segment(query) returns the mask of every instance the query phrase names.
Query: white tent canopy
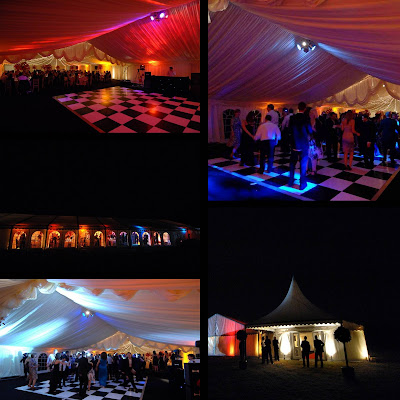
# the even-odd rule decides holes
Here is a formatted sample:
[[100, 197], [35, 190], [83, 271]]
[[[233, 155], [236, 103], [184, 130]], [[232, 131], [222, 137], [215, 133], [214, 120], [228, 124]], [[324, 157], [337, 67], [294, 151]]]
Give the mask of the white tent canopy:
[[308, 300], [301, 291], [293, 276], [288, 292], [282, 303], [277, 308], [267, 315], [248, 325], [250, 327], [258, 325], [265, 325], [269, 324], [274, 325], [288, 323], [303, 323], [301, 324], [310, 323], [333, 322], [339, 322], [339, 320], [327, 313], [317, 307]]
[[[0, 280], [0, 316], [5, 324], [0, 327], [0, 377], [20, 375], [19, 354], [24, 352], [39, 351], [91, 349], [117, 349], [129, 342], [136, 347], [169, 350], [180, 348], [186, 351], [192, 351], [195, 341], [200, 339], [200, 285], [197, 279], [133, 280], [70, 279], [12, 280]], [[94, 317], [86, 317], [81, 314], [87, 310], [94, 313]]]

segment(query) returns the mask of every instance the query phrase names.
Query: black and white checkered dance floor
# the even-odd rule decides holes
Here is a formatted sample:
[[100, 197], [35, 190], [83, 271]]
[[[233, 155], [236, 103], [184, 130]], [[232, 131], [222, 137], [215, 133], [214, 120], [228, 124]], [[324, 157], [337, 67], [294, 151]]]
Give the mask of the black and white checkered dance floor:
[[135, 382], [135, 384], [138, 390], [138, 394], [134, 391], [130, 383], [125, 389], [122, 385], [123, 381], [117, 383], [108, 379], [106, 388], [101, 388], [98, 381], [94, 384], [91, 385], [91, 390], [87, 392], [86, 397], [79, 397], [79, 382], [68, 382], [68, 386], [61, 389], [57, 389], [54, 395], [48, 393], [50, 384], [48, 380], [37, 383], [33, 391], [26, 385], [15, 389], [60, 399], [79, 399], [83, 398], [86, 400], [98, 400], [107, 399], [124, 400], [143, 399], [148, 377], [146, 377], [143, 381]]
[[186, 98], [178, 97], [169, 98], [157, 93], [148, 94], [141, 90], [122, 87], [113, 87], [55, 96], [54, 99], [102, 133], [200, 133], [200, 103], [186, 100]]
[[231, 174], [239, 179], [246, 179], [252, 183], [272, 188], [302, 200], [329, 201], [365, 201], [376, 200], [390, 182], [399, 169], [399, 165], [392, 167], [382, 165], [382, 157], [375, 157], [374, 168], [366, 168], [362, 157], [355, 154], [351, 171], [345, 170], [342, 153], [336, 163], [330, 162], [325, 158], [318, 161], [317, 172], [316, 176], [307, 176], [307, 187], [303, 190], [298, 189], [300, 185], [299, 162], [295, 174], [295, 184], [292, 188], [288, 186], [289, 179], [290, 161], [289, 156], [276, 149], [272, 173], [257, 174], [259, 164], [254, 167], [240, 166], [240, 159], [230, 160], [226, 158], [213, 158], [208, 160], [208, 165]]

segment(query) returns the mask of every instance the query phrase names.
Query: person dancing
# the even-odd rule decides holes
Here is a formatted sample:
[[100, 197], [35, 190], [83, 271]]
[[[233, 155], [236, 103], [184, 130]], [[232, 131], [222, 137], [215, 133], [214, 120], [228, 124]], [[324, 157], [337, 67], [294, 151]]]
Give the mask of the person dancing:
[[[343, 132], [342, 141], [344, 156], [344, 165], [347, 170], [351, 170], [352, 162], [353, 162], [354, 148], [355, 141], [354, 140], [354, 135], [360, 136], [360, 133], [355, 131], [355, 122], [353, 118], [353, 114], [351, 110], [348, 110], [343, 119], [341, 124], [341, 128]], [[349, 153], [349, 165], [347, 165], [347, 157]]]

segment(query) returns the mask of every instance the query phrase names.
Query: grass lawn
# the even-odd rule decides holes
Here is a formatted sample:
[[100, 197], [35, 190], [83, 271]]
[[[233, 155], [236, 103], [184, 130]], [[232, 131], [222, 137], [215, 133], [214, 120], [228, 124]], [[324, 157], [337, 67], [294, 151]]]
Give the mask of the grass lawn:
[[352, 362], [348, 364], [355, 368], [355, 380], [346, 379], [342, 376], [341, 367], [345, 366], [345, 362], [324, 362], [324, 368], [314, 368], [314, 360], [310, 360], [310, 368], [302, 368], [302, 361], [292, 360], [280, 361], [273, 364], [261, 364], [261, 360], [254, 357], [248, 358], [248, 366], [246, 370], [239, 370], [239, 357], [208, 357], [209, 371], [208, 375], [209, 399], [279, 399], [283, 400], [296, 399], [352, 399], [400, 399], [400, 363], [390, 362]]

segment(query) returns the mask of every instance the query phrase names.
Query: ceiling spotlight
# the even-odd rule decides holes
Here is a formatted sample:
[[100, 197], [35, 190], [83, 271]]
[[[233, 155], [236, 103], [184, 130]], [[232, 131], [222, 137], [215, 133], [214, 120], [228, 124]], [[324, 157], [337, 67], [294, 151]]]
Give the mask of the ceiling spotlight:
[[166, 11], [160, 11], [162, 12], [157, 12], [150, 15], [150, 17], [151, 21], [155, 21], [159, 22], [161, 19], [168, 18], [168, 15]]
[[307, 39], [303, 39], [301, 42], [301, 46], [300, 43], [297, 43], [296, 46], [300, 51], [302, 50], [306, 53], [307, 53], [311, 50], [312, 52], [316, 47], [316, 46], [312, 41]]
[[88, 310], [86, 310], [86, 311], [82, 313], [82, 317], [83, 316], [87, 318], [95, 316], [94, 315], [94, 313], [93, 313]]

